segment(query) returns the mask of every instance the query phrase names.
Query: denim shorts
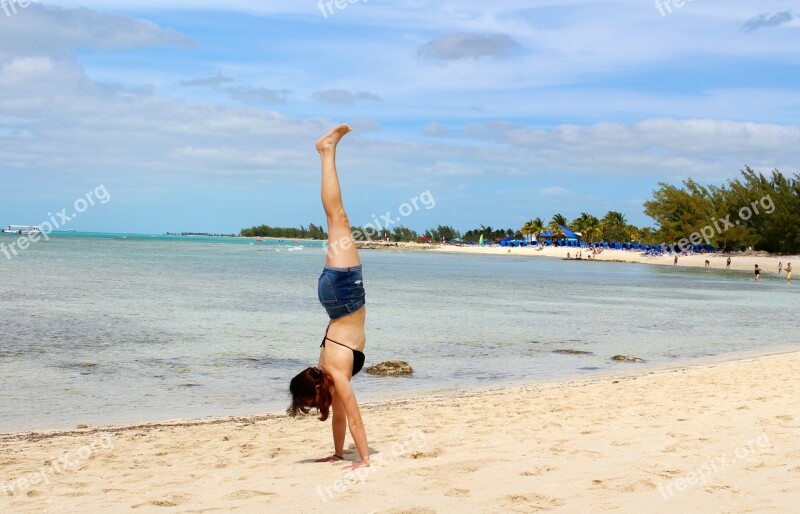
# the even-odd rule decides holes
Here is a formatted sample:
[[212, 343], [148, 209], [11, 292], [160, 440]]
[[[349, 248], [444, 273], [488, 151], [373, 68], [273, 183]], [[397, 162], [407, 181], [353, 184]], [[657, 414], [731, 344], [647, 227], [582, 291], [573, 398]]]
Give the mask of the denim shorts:
[[362, 265], [346, 268], [337, 268], [325, 267], [318, 281], [318, 295], [320, 302], [326, 310], [331, 319], [336, 319], [357, 311], [365, 304], [365, 291], [363, 286]]

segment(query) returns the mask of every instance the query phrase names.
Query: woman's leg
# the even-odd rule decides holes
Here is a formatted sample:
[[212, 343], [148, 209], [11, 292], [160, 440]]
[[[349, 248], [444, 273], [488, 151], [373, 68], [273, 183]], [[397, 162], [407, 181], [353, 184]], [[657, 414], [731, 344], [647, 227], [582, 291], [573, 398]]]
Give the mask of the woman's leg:
[[322, 169], [321, 192], [322, 203], [326, 214], [328, 229], [328, 248], [326, 260], [326, 266], [340, 268], [346, 268], [359, 265], [360, 261], [351, 232], [349, 220], [344, 208], [335, 162], [336, 147], [341, 138], [351, 130], [348, 125], [344, 124], [336, 127], [316, 142], [316, 147], [321, 157]]

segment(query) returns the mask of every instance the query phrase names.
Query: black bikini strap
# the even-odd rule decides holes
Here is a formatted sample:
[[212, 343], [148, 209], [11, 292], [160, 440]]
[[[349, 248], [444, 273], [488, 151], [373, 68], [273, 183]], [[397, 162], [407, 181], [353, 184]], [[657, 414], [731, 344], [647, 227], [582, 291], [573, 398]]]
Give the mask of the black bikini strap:
[[327, 337], [325, 337], [325, 340], [332, 342], [340, 346], [350, 349], [351, 351], [355, 351], [354, 349], [348, 346], [333, 340]]
[[331, 339], [328, 337], [328, 333], [330, 328], [330, 323], [326, 329], [325, 335], [323, 339], [322, 345], [323, 347], [326, 340], [334, 343], [338, 345], [349, 349], [352, 351], [357, 351], [355, 350], [349, 346], [336, 341]]

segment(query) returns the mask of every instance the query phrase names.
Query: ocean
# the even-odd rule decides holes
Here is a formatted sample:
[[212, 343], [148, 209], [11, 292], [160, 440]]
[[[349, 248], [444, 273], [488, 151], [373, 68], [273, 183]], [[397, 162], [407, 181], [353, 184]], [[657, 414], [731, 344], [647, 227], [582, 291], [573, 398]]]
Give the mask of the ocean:
[[[0, 432], [216, 416], [260, 414], [286, 409], [289, 379], [307, 366], [315, 365], [328, 318], [316, 299], [316, 283], [325, 259], [321, 243], [221, 238], [105, 234], [55, 233], [9, 260], [0, 254], [0, 294], [4, 326], [0, 334]], [[405, 359], [415, 368], [412, 377], [374, 377], [363, 372], [353, 379], [354, 389], [361, 402], [448, 391], [546, 381], [562, 381], [644, 366], [677, 364], [796, 348], [800, 339], [795, 316], [798, 288], [767, 276], [756, 284], [748, 273], [603, 262], [569, 261], [508, 255], [475, 255], [379, 250], [361, 251], [368, 308], [366, 367], [384, 360]], [[646, 365], [611, 361], [617, 353], [643, 358]], [[591, 352], [585, 355], [557, 354], [565, 349]]]

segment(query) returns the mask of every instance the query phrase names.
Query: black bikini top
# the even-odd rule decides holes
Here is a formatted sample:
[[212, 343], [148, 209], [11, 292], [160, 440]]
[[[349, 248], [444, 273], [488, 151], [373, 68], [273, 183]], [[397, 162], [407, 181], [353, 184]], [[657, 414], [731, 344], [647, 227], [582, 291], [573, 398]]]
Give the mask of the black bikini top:
[[346, 345], [338, 342], [331, 339], [327, 336], [330, 324], [327, 329], [324, 337], [320, 346], [321, 347], [325, 347], [325, 342], [328, 341], [351, 350], [353, 354], [353, 359], [352, 376], [354, 376], [361, 371], [364, 365], [365, 361], [365, 354]]

